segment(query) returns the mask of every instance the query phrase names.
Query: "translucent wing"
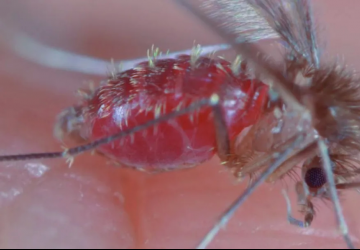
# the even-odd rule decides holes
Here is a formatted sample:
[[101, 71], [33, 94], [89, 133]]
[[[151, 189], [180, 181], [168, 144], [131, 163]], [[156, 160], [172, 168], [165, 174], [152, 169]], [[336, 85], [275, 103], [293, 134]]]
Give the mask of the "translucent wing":
[[[177, 0], [193, 14], [204, 22], [208, 27], [219, 35], [247, 60], [255, 65], [255, 73], [262, 77], [266, 77], [266, 81], [277, 92], [287, 108], [290, 108], [292, 112], [285, 111], [286, 118], [292, 123], [291, 116], [301, 116], [302, 123], [308, 123], [312, 127], [313, 116], [317, 115], [302, 104], [308, 87], [317, 87], [318, 83], [312, 78], [321, 72], [319, 68], [319, 53], [317, 47], [316, 36], [313, 25], [310, 6], [307, 0], [251, 0], [247, 1], [235, 0]], [[273, 29], [287, 49], [283, 62], [286, 68], [264, 59], [266, 54], [257, 44], [247, 37], [246, 32], [239, 32], [238, 27], [247, 15], [256, 10], [262, 16]], [[199, 246], [201, 249], [207, 246], [218, 232], [229, 220], [235, 212], [260, 184], [267, 179], [288, 160], [299, 145], [304, 143], [307, 131], [302, 129], [296, 139], [290, 144], [285, 145], [286, 149], [279, 154], [274, 154], [272, 162], [261, 174], [232, 204], [225, 212], [204, 238]], [[325, 174], [329, 187], [329, 196], [333, 202], [339, 228], [349, 248], [354, 248], [349, 236], [346, 222], [344, 218], [337, 193], [331, 161], [325, 139], [319, 138], [308, 146], [300, 149], [302, 154], [307, 155], [309, 149], [317, 148], [322, 161]], [[257, 154], [249, 153], [249, 157], [258, 157], [258, 152], [264, 149], [251, 145], [250, 149]], [[243, 4], [249, 4], [253, 9], [245, 8]], [[252, 137], [257, 135], [260, 130], [254, 132]], [[248, 166], [244, 165], [240, 171]], [[323, 108], [329, 105], [324, 103]], [[320, 103], [325, 100], [320, 98]], [[265, 133], [265, 139], [269, 134]], [[309, 66], [311, 71], [307, 71]], [[274, 141], [269, 144], [274, 145]]]
[[279, 36], [264, 18], [256, 12], [254, 8], [245, 1], [241, 0], [224, 1], [212, 0], [197, 0], [197, 1], [190, 1], [196, 9], [196, 2], [198, 3], [198, 8], [207, 16], [218, 23], [224, 31], [230, 34], [233, 34], [236, 42], [254, 42], [265, 39], [272, 39], [279, 38]]
[[[242, 57], [255, 66], [255, 73], [261, 75], [262, 78], [266, 78], [266, 82], [272, 85], [287, 105], [294, 107], [296, 111], [302, 112], [303, 108], [299, 101], [300, 97], [293, 80], [284, 76], [283, 67], [276, 65], [268, 60], [264, 60], [267, 54], [254, 42], [263, 39], [270, 38], [282, 38], [282, 34], [277, 32], [274, 28], [271, 27], [270, 22], [260, 15], [256, 10], [260, 8], [256, 4], [241, 0], [177, 0], [177, 2], [185, 7], [198, 18], [202, 20], [209, 28], [215, 32], [234, 48]], [[280, 20], [285, 18], [285, 16], [276, 18]], [[282, 39], [285, 43], [287, 41]]]
[[186, 1], [180, 1], [189, 8], [199, 17], [200, 17], [221, 35], [234, 43], [253, 42], [270, 38], [281, 38], [284, 45], [290, 49], [298, 57], [302, 57], [307, 60], [309, 64], [318, 67], [319, 63], [319, 55], [312, 15], [311, 6], [307, 0], [210, 0], [206, 0]]
[[[253, 42], [269, 38], [278, 38], [287, 49], [287, 56], [292, 56], [296, 64], [301, 64], [303, 60], [307, 61], [306, 65], [313, 66], [318, 65], [319, 60], [316, 38], [310, 5], [306, 0], [205, 0], [177, 1], [183, 4], [198, 17], [204, 21], [208, 26], [222, 37], [243, 55], [245, 55], [253, 61], [257, 72], [262, 75], [267, 73], [266, 82], [274, 85], [277, 89], [281, 97], [287, 105], [288, 109], [290, 108], [298, 115], [286, 117], [286, 124], [293, 122], [293, 117], [297, 117], [303, 110], [299, 101], [301, 94], [298, 87], [294, 83], [294, 79], [288, 74], [284, 75], [282, 67], [266, 60], [262, 60], [260, 54], [266, 54]], [[290, 126], [287, 130], [294, 130], [286, 134], [289, 138], [283, 138], [285, 135], [281, 129], [281, 136], [275, 139], [273, 131], [274, 126], [280, 126], [275, 124], [280, 124], [275, 117], [271, 116], [274, 124], [259, 122], [263, 125], [258, 127], [258, 131], [254, 134], [271, 137], [274, 137], [273, 144], [275, 145], [287, 140], [296, 133], [296, 126]], [[269, 129], [266, 131], [262, 131], [264, 127]]]
[[254, 42], [265, 39], [275, 39], [280, 37], [269, 24], [265, 18], [258, 14], [256, 10], [244, 0], [200, 0], [184, 1], [178, 0], [177, 2], [189, 8], [196, 16], [201, 18], [212, 27], [218, 27], [217, 34], [221, 30], [221, 34], [226, 33], [227, 35], [231, 35], [231, 39], [236, 42]]
[[307, 63], [317, 68], [319, 67], [319, 52], [318, 50], [316, 34], [313, 22], [311, 7], [307, 0], [295, 0], [291, 1], [285, 0], [280, 1], [268, 0], [247, 0], [247, 2], [263, 16], [267, 20], [269, 25], [276, 31], [285, 43], [295, 55], [297, 57], [302, 57], [307, 60]]

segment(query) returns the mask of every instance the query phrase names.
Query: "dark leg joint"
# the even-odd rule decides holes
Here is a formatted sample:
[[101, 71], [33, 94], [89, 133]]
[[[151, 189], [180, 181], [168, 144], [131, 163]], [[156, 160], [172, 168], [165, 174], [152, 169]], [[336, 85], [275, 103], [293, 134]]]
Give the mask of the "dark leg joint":
[[284, 190], [283, 189], [283, 194], [286, 201], [287, 207], [287, 219], [290, 224], [298, 227], [305, 228], [309, 227], [311, 224], [313, 220], [314, 214], [313, 206], [311, 202], [307, 202], [309, 203], [305, 205], [305, 212], [306, 212], [304, 221], [299, 220], [293, 217], [292, 214], [290, 199], [289, 198], [286, 191]]

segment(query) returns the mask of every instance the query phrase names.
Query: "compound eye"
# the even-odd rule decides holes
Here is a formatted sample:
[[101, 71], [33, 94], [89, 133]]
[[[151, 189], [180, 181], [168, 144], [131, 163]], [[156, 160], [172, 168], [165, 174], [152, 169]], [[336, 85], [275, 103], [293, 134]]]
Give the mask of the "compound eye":
[[311, 188], [321, 188], [326, 182], [326, 177], [324, 172], [322, 168], [320, 167], [316, 167], [314, 168], [308, 169], [305, 175], [305, 181], [307, 185]]

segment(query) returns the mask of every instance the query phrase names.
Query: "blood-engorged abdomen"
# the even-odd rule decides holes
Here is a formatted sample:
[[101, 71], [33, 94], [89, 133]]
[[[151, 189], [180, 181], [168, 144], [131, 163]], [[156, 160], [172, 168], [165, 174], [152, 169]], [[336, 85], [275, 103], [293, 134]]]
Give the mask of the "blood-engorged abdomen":
[[[120, 73], [100, 86], [91, 97], [83, 101], [81, 116], [82, 123], [80, 131], [82, 135], [87, 131], [86, 140], [95, 140], [118, 133], [123, 130], [143, 123], [170, 112], [178, 110], [204, 98], [208, 98], [216, 92], [220, 97], [222, 108], [230, 138], [234, 139], [244, 128], [253, 124], [258, 118], [267, 101], [267, 86], [255, 80], [251, 80], [243, 73], [235, 74], [231, 63], [222, 59], [211, 59], [207, 57], [200, 57], [195, 59], [191, 56], [184, 55], [174, 59], [164, 59], [141, 63], [132, 69]], [[107, 156], [123, 165], [147, 171], [162, 171], [195, 166], [211, 158], [216, 152], [216, 138], [212, 112], [211, 108], [207, 107], [194, 112], [160, 124], [127, 137], [99, 147], [98, 150]]]

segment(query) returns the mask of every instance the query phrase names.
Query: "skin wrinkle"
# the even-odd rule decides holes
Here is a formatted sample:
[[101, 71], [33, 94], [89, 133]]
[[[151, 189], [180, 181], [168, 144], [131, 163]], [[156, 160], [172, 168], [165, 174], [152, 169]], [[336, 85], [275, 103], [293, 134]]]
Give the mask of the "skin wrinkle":
[[[167, 248], [194, 247], [220, 214], [246, 187], [247, 183], [234, 185], [234, 178], [221, 166], [216, 158], [195, 169], [152, 175], [119, 168], [100, 156], [87, 154], [76, 157], [72, 168], [68, 168], [63, 160], [34, 161], [30, 163], [41, 163], [51, 169], [39, 178], [25, 176], [12, 183], [5, 183], [6, 190], [21, 188], [25, 191], [0, 209], [0, 247], [53, 247]], [[41, 0], [26, 2], [4, 1], [0, 3], [0, 16], [12, 22], [47, 44], [98, 57], [120, 59], [143, 57], [153, 43], [162, 50], [181, 50], [192, 46], [194, 39], [201, 44], [214, 44], [221, 41], [184, 13], [170, 4], [154, 0], [150, 3], [142, 3], [142, 8], [132, 1], [115, 1], [107, 0], [106, 4], [95, 1], [87, 5], [80, 1], [76, 2], [65, 0], [58, 3]], [[0, 66], [2, 90], [0, 94], [1, 113], [0, 126], [0, 138], [4, 143], [0, 147], [0, 154], [58, 149], [61, 144], [52, 137], [53, 124], [59, 111], [75, 103], [76, 98], [73, 93], [87, 80], [100, 81], [96, 77], [44, 68], [22, 60], [0, 45]], [[282, 184], [278, 182], [275, 186], [264, 184], [243, 206], [224, 231], [219, 234], [212, 247], [229, 248], [287, 248], [328, 248], [344, 248], [344, 243], [337, 233], [333, 210], [316, 201], [317, 216], [312, 227], [304, 230], [288, 225], [286, 221], [286, 205], [281, 193]], [[357, 48], [360, 37], [355, 33], [360, 5], [358, 1], [348, 0], [346, 4], [333, 0], [314, 1], [319, 14], [315, 13], [327, 42], [326, 49], [331, 55], [342, 53], [354, 69], [360, 69], [359, 54]], [[359, 246], [359, 230], [360, 220], [357, 209], [360, 199], [356, 192], [347, 192], [343, 197], [344, 211], [355, 245]], [[16, 177], [26, 170], [22, 167], [28, 162], [14, 163], [1, 163], [0, 168], [11, 165], [17, 169], [7, 174]], [[288, 178], [289, 193], [294, 213], [297, 209], [292, 179]], [[122, 195], [124, 203], [120, 201], [116, 193]]]

